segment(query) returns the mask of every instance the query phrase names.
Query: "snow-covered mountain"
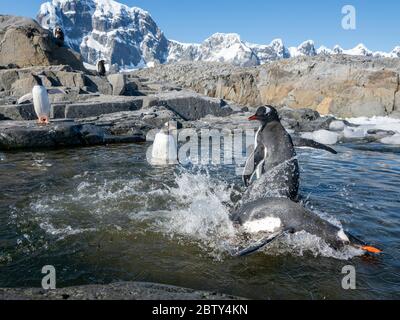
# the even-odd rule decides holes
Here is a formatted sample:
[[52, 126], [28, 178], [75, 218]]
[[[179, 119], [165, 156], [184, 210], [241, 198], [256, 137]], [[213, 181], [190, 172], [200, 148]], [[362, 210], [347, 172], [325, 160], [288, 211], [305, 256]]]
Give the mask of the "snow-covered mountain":
[[183, 61], [206, 61], [225, 62], [240, 66], [254, 66], [277, 60], [300, 56], [314, 56], [320, 54], [340, 54], [396, 58], [400, 58], [400, 47], [396, 47], [390, 53], [382, 52], [371, 52], [362, 43], [350, 50], [346, 50], [337, 45], [332, 49], [322, 46], [317, 50], [313, 41], [308, 39], [297, 47], [286, 47], [281, 39], [275, 39], [270, 44], [262, 45], [254, 44], [243, 41], [238, 34], [233, 34], [216, 33], [200, 44], [184, 43], [172, 40], [167, 40], [163, 33], [151, 17], [149, 13], [137, 7], [131, 8], [112, 0], [51, 0], [53, 1], [42, 4], [37, 19], [42, 26], [48, 29], [52, 29], [58, 25], [65, 31], [67, 44], [80, 53], [88, 64], [95, 64], [100, 59], [104, 59], [110, 64], [117, 64], [123, 68], [139, 68], [148, 65], [152, 65], [156, 62], [165, 63]]
[[259, 60], [255, 52], [241, 40], [239, 34], [228, 34], [216, 33], [200, 44], [190, 44], [180, 43], [176, 41], [169, 41], [168, 62], [187, 61], [203, 61], [226, 62], [241, 66], [255, 66], [260, 64]]
[[48, 29], [52, 29], [57, 25], [61, 26], [66, 35], [66, 41], [72, 48], [81, 53], [86, 63], [95, 64], [100, 59], [104, 59], [109, 63], [127, 67], [141, 67], [152, 61], [166, 62], [168, 49], [168, 41], [148, 12], [136, 7], [131, 8], [112, 0], [52, 0], [41, 5], [37, 19], [42, 26]]

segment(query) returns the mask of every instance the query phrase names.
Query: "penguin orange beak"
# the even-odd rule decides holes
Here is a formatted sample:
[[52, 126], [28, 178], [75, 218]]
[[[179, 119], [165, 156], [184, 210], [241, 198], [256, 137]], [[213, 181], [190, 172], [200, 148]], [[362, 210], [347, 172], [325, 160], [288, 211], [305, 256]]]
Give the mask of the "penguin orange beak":
[[371, 253], [378, 254], [382, 252], [383, 251], [379, 249], [372, 246], [362, 246], [361, 249], [369, 253]]
[[256, 115], [254, 115], [248, 118], [249, 121], [253, 121], [258, 120], [258, 116]]

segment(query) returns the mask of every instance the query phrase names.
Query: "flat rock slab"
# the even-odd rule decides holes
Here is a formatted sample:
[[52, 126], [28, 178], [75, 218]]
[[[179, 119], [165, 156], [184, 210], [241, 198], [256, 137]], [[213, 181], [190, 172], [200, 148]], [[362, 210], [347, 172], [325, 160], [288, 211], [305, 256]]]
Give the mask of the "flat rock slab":
[[47, 125], [39, 125], [34, 121], [0, 121], [0, 150], [28, 149], [55, 148], [84, 146], [97, 145], [112, 143], [144, 142], [145, 138], [141, 135], [121, 136], [112, 136], [107, 134], [106, 130], [97, 126], [89, 124], [80, 124], [69, 121], [62, 122], [58, 121]]
[[233, 110], [229, 107], [225, 101], [220, 99], [203, 96], [194, 92], [184, 90], [182, 91], [173, 91], [157, 94], [156, 96], [159, 100], [159, 104], [167, 106], [185, 120], [193, 121], [194, 120], [198, 120], [208, 115], [221, 116], [226, 116], [232, 114]]
[[132, 111], [137, 110], [142, 108], [143, 104], [143, 98], [138, 97], [106, 96], [100, 96], [95, 98], [86, 100], [85, 102], [80, 102], [72, 104], [66, 105], [64, 117], [69, 118], [83, 118], [99, 116], [103, 114], [107, 114], [119, 112], [124, 111]]
[[26, 289], [20, 288], [0, 288], [0, 300], [240, 300], [240, 298], [208, 291], [200, 291], [178, 287], [159, 284], [134, 282], [120, 282], [107, 285], [91, 285], [65, 288], [47, 291], [37, 288], [30, 288]]

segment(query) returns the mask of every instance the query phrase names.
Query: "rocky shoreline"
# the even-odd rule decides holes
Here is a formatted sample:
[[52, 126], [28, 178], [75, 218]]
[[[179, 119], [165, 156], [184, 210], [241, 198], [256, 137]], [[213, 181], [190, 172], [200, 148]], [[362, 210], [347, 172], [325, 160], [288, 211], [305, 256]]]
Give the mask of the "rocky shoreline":
[[[255, 68], [247, 68], [218, 63], [191, 62], [161, 65], [129, 73], [117, 73], [101, 76], [84, 68], [80, 55], [68, 48], [58, 48], [51, 34], [32, 19], [0, 15], [1, 60], [0, 65], [0, 150], [71, 147], [119, 143], [142, 143], [150, 130], [160, 128], [167, 120], [180, 120], [184, 127], [208, 127], [203, 118], [213, 118], [212, 123], [222, 123], [233, 129], [243, 126], [248, 113], [261, 104], [271, 104], [278, 107], [284, 125], [291, 133], [314, 139], [312, 132], [320, 132], [316, 140], [322, 135], [330, 143], [353, 141], [370, 142], [397, 135], [397, 131], [370, 128], [361, 134], [356, 126], [335, 117], [366, 116], [386, 116], [395, 117], [399, 116], [400, 102], [398, 93], [400, 65], [397, 59], [380, 59], [364, 57], [333, 56], [302, 57], [269, 63]], [[37, 83], [35, 75], [39, 75], [47, 89], [60, 88], [66, 93], [50, 95], [51, 103], [51, 123], [47, 126], [39, 126], [35, 123], [36, 117], [32, 103], [18, 104], [17, 99], [30, 92]], [[10, 49], [15, 42], [20, 44], [20, 50], [32, 58], [19, 61]]]
[[39, 288], [0, 288], [0, 300], [242, 300], [243, 298], [207, 291], [196, 290], [179, 287], [153, 283], [131, 282], [118, 282], [106, 285], [92, 285], [63, 288], [52, 290], [46, 290]]

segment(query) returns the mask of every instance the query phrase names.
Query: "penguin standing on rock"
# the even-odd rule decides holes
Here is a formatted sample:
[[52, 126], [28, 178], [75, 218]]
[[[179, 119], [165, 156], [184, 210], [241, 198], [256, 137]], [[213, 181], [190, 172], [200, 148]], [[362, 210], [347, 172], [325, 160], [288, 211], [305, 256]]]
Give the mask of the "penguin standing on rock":
[[54, 30], [53, 33], [54, 38], [55, 36], [56, 42], [60, 47], [64, 45], [65, 36], [63, 30], [62, 31], [61, 27], [57, 26]]
[[106, 74], [105, 61], [103, 60], [99, 60], [97, 63], [97, 71], [100, 76], [105, 76]]
[[18, 104], [22, 104], [28, 101], [33, 101], [34, 109], [38, 119], [38, 124], [49, 124], [51, 106], [48, 94], [66, 94], [65, 91], [57, 88], [51, 89], [47, 89], [43, 84], [42, 78], [45, 76], [41, 75], [32, 75], [37, 83], [33, 88], [31, 93], [29, 93], [18, 99]]

